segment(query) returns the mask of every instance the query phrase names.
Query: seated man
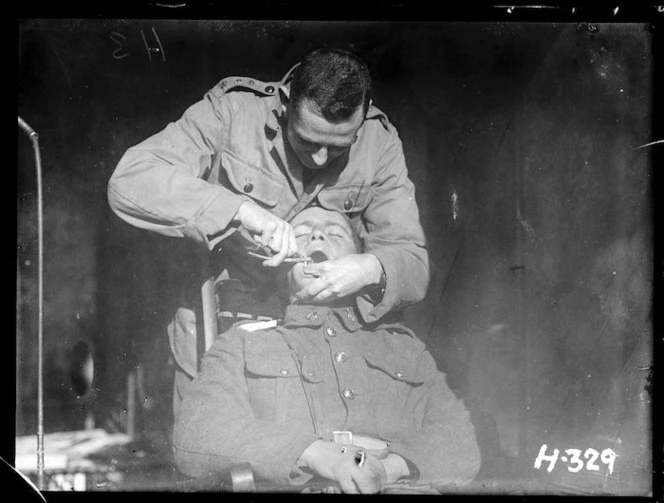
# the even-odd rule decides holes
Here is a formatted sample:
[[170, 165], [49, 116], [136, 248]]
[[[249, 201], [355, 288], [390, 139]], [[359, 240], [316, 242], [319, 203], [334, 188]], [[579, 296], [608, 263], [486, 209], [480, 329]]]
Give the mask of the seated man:
[[[473, 426], [461, 401], [453, 394], [424, 344], [408, 329], [399, 323], [364, 326], [350, 301], [324, 305], [297, 305], [295, 293], [316, 279], [305, 263], [294, 264], [284, 276], [290, 300], [282, 322], [239, 323], [219, 337], [202, 359], [202, 367], [175, 420], [174, 453], [179, 470], [196, 477], [221, 471], [236, 463], [251, 463], [258, 490], [312, 491], [355, 493], [385, 492], [395, 487], [404, 489], [458, 487], [469, 483], [479, 471], [480, 459]], [[318, 262], [360, 251], [345, 215], [312, 206], [299, 214], [291, 221], [300, 251]]]

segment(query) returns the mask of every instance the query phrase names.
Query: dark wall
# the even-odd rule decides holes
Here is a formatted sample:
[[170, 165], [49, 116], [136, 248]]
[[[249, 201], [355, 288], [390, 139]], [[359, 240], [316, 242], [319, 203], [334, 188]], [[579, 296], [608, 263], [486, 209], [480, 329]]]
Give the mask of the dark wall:
[[[646, 24], [599, 24], [595, 29], [564, 23], [301, 23], [117, 20], [44, 20], [19, 24], [18, 112], [39, 134], [44, 174], [45, 220], [45, 330], [47, 431], [81, 428], [90, 409], [101, 427], [122, 428], [126, 418], [126, 377], [138, 367], [145, 392], [144, 426], [168, 429], [171, 373], [165, 327], [172, 309], [172, 273], [185, 258], [178, 242], [131, 228], [108, 210], [105, 185], [125, 149], [166, 126], [225, 75], [249, 75], [262, 80], [277, 80], [310, 49], [327, 44], [354, 51], [367, 61], [375, 80], [375, 102], [399, 128], [430, 248], [432, 279], [426, 300], [406, 312], [407, 321], [430, 348], [455, 390], [466, 400], [476, 426], [485, 462], [476, 490], [502, 492], [527, 486], [541, 491], [630, 493], [647, 491], [650, 466], [649, 383], [652, 358], [652, 237], [650, 149], [635, 148], [651, 141], [652, 75], [651, 37]], [[28, 138], [18, 131], [18, 170], [17, 435], [35, 430], [36, 358], [36, 196], [33, 157]], [[532, 466], [543, 444], [552, 449], [613, 449], [619, 456], [612, 475], [599, 459], [600, 470], [569, 471], [561, 460], [552, 472]], [[97, 372], [93, 392], [83, 401], [74, 394], [67, 373], [72, 346], [81, 338], [93, 344]]]

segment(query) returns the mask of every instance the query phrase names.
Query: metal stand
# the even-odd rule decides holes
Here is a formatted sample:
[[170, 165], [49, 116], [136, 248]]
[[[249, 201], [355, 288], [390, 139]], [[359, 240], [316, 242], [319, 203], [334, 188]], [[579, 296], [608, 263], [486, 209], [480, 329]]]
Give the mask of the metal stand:
[[44, 434], [43, 401], [43, 206], [42, 183], [42, 174], [38, 135], [19, 115], [18, 120], [18, 124], [28, 135], [32, 143], [35, 156], [36, 171], [37, 177], [37, 195], [38, 213], [37, 217], [38, 227], [38, 397], [37, 454], [38, 488], [44, 491]]

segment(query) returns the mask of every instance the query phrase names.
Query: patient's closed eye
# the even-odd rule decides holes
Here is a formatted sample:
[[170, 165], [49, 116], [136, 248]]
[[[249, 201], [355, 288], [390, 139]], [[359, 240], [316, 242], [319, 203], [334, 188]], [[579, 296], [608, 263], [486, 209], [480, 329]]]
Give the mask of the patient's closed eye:
[[313, 231], [310, 227], [306, 226], [298, 225], [300, 226], [296, 226], [293, 230], [296, 238], [308, 235]]

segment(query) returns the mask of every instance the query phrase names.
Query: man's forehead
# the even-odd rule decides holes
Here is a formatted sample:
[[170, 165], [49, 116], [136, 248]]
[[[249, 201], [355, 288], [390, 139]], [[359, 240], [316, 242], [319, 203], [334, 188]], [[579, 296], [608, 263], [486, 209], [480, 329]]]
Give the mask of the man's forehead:
[[323, 140], [333, 140], [352, 143], [357, 133], [363, 122], [363, 113], [360, 106], [356, 113], [347, 121], [336, 123], [332, 123], [326, 120], [319, 112], [316, 105], [309, 100], [305, 99], [299, 106], [298, 113], [291, 115], [292, 124], [297, 134], [304, 139], [313, 143], [320, 142]]
[[345, 216], [338, 212], [318, 207], [312, 207], [304, 210], [293, 217], [290, 223], [294, 226], [310, 222], [332, 224], [339, 225], [349, 230], [351, 229]]

